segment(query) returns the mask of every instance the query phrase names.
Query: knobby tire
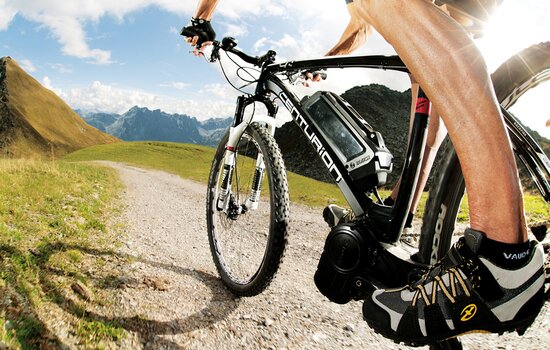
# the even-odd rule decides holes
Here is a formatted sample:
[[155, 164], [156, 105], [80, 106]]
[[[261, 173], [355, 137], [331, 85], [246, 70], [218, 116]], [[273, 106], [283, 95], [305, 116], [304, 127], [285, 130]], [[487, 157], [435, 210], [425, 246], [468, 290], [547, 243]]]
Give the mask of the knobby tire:
[[[447, 140], [443, 149], [443, 159], [440, 165], [435, 171], [434, 177], [426, 204], [419, 244], [419, 261], [431, 265], [444, 256], [450, 247], [461, 200], [464, 194], [465, 188], [464, 180], [459, 161], [452, 143]], [[498, 100], [505, 109], [510, 108], [524, 93], [545, 81], [550, 80], [550, 42], [545, 42], [526, 48], [503, 63], [491, 76]], [[440, 343], [431, 345], [430, 349], [463, 349], [458, 339], [451, 339]]]
[[[256, 229], [265, 229], [267, 233], [265, 247], [258, 247], [262, 255], [261, 260], [253, 268], [254, 273], [247, 280], [241, 280], [226, 262], [229, 254], [238, 254], [242, 252], [225, 252], [221, 240], [222, 223], [237, 226], [241, 222], [256, 214], [252, 209], [241, 215], [234, 221], [224, 218], [224, 213], [216, 209], [217, 192], [218, 182], [224, 166], [224, 159], [229, 133], [224, 136], [217, 149], [212, 165], [208, 184], [207, 205], [207, 225], [210, 248], [216, 267], [225, 286], [234, 294], [238, 296], [254, 296], [265, 290], [272, 280], [278, 269], [283, 257], [287, 240], [287, 234], [289, 222], [289, 204], [288, 187], [285, 168], [279, 148], [271, 134], [257, 124], [251, 124], [246, 129], [240, 141], [249, 140], [244, 148], [250, 147], [260, 151], [263, 156], [265, 167], [265, 175], [269, 189], [264, 188], [262, 192], [269, 192], [267, 201], [262, 202], [259, 206], [269, 206], [269, 217], [266, 221], [266, 228], [260, 227]], [[245, 178], [250, 169], [239, 169], [239, 158], [247, 156], [239, 154], [236, 161], [235, 177]], [[247, 232], [238, 232], [241, 236], [246, 238]], [[245, 249], [247, 243], [243, 238], [241, 243]], [[243, 190], [234, 187], [234, 191]], [[241, 239], [235, 236], [235, 240]]]

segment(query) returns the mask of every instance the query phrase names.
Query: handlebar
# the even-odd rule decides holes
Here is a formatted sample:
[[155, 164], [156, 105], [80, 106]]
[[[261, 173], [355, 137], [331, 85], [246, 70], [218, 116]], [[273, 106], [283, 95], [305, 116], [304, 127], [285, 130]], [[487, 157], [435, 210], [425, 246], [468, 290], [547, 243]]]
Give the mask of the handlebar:
[[251, 56], [235, 48], [237, 46], [237, 42], [234, 38], [230, 37], [224, 37], [221, 42], [217, 41], [213, 41], [213, 48], [212, 54], [211, 61], [214, 62], [219, 59], [219, 50], [221, 49], [227, 52], [234, 54], [240, 58], [244, 61], [250, 64], [254, 65], [258, 67], [262, 67], [265, 63], [269, 64], [275, 62], [276, 51], [270, 50], [265, 54], [261, 56]]
[[[261, 56], [252, 56], [247, 54], [240, 50], [236, 49], [237, 41], [232, 37], [224, 37], [221, 42], [215, 40], [212, 44], [213, 48], [210, 60], [211, 62], [215, 62], [220, 59], [219, 52], [220, 49], [233, 54], [237, 56], [245, 62], [261, 68], [267, 65], [275, 62], [276, 52], [272, 50], [267, 51], [267, 53]], [[327, 74], [320, 71], [314, 71], [302, 70], [304, 71], [287, 72], [287, 75], [290, 81], [295, 81], [299, 77], [305, 78], [308, 72], [318, 76], [323, 80], [327, 79]]]

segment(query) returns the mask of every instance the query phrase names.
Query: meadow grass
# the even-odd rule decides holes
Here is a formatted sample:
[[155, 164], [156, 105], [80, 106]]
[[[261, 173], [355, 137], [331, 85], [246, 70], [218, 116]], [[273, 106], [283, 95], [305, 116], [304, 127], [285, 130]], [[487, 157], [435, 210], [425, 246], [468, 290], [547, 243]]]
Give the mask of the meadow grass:
[[[106, 226], [106, 217], [119, 215], [114, 205], [121, 186], [114, 170], [81, 162], [95, 160], [109, 160], [162, 170], [177, 174], [184, 178], [206, 183], [215, 149], [209, 147], [172, 143], [139, 142], [95, 146], [72, 153], [60, 162], [0, 159], [0, 296], [0, 344], [10, 349], [28, 349], [59, 346], [45, 322], [44, 310], [53, 305], [65, 313], [70, 332], [86, 347], [101, 348], [103, 341], [117, 342], [124, 337], [125, 330], [114, 322], [103, 321], [87, 317], [86, 301], [72, 301], [67, 296], [73, 284], [78, 282], [92, 289], [103, 281], [91, 281], [85, 267], [90, 263], [96, 268], [101, 267], [102, 260], [90, 256], [90, 250], [112, 246], [113, 235]], [[288, 173], [291, 202], [322, 208], [328, 203], [346, 204], [337, 186]], [[550, 217], [549, 206], [538, 196], [525, 194], [526, 210], [534, 221], [546, 220]], [[464, 199], [459, 219], [468, 220], [468, 208]], [[417, 217], [421, 217], [426, 195], [425, 193]], [[388, 196], [389, 191], [382, 191], [382, 197]], [[105, 302], [96, 299], [97, 305]]]
[[[88, 278], [82, 271], [82, 264], [85, 257], [81, 249], [96, 248], [113, 241], [106, 231], [105, 220], [115, 209], [111, 206], [121, 187], [114, 170], [102, 167], [64, 162], [13, 160], [0, 159], [0, 296], [0, 343], [14, 349], [52, 348], [59, 345], [44, 323], [44, 309], [51, 309], [52, 304], [62, 309], [67, 309], [65, 294], [76, 280], [88, 285]], [[67, 321], [73, 333], [84, 339], [88, 339], [109, 334], [105, 327], [95, 327], [81, 326], [89, 320], [79, 320], [79, 315], [71, 315]], [[93, 334], [96, 330], [99, 335]]]
[[[148, 168], [160, 169], [206, 184], [208, 180], [208, 176], [215, 149], [209, 147], [187, 144], [159, 142], [127, 142], [116, 144], [100, 145], [80, 150], [68, 155], [64, 159], [70, 161], [108, 160], [126, 163]], [[297, 203], [313, 207], [322, 207], [332, 203], [346, 206], [345, 199], [336, 185], [318, 181], [294, 173], [288, 172], [289, 191], [291, 203]], [[530, 221], [540, 221], [547, 220], [550, 216], [549, 206], [539, 195], [527, 193], [524, 195], [526, 212]], [[466, 196], [461, 205], [458, 220], [464, 222], [469, 221], [469, 213]], [[428, 193], [423, 193], [416, 217], [422, 217]], [[389, 195], [389, 190], [382, 190], [380, 195], [384, 198]]]
[[[125, 163], [142, 167], [162, 170], [179, 175], [183, 178], [194, 180], [206, 184], [207, 182], [215, 149], [209, 147], [187, 144], [156, 142], [128, 142], [117, 144], [99, 145], [77, 151], [65, 156], [64, 161], [82, 161], [105, 160]], [[336, 203], [344, 205], [345, 201], [342, 195], [336, 186], [324, 182], [313, 180], [303, 176], [288, 172], [290, 198], [292, 203], [299, 203], [304, 205], [321, 207], [331, 203]]]

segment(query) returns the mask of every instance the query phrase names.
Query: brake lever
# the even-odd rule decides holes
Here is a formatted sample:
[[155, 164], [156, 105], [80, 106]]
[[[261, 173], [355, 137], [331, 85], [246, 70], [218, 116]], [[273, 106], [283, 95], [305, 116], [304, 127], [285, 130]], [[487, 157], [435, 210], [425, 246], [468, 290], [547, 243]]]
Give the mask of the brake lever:
[[209, 61], [212, 63], [214, 63], [220, 59], [220, 55], [219, 53], [221, 46], [220, 47], [220, 42], [216, 41], [215, 40], [212, 44], [213, 48], [211, 53]]

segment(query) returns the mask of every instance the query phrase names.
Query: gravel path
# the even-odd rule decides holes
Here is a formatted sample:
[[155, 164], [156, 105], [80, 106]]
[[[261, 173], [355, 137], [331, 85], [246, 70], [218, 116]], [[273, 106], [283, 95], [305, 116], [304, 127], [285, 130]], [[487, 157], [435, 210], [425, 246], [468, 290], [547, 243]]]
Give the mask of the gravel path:
[[[125, 223], [123, 243], [119, 253], [133, 257], [121, 266], [119, 287], [115, 291], [116, 306], [111, 316], [131, 334], [123, 343], [124, 348], [168, 349], [407, 349], [387, 340], [371, 331], [361, 317], [361, 302], [352, 302], [343, 306], [329, 302], [317, 291], [312, 278], [328, 230], [319, 210], [298, 206], [291, 206], [291, 230], [285, 259], [277, 276], [267, 291], [258, 296], [249, 298], [236, 298], [226, 291], [218, 278], [209, 250], [205, 221], [205, 186], [164, 172], [140, 169], [120, 164], [107, 163], [118, 171], [125, 186], [124, 199], [126, 207], [122, 219]], [[537, 321], [537, 325], [521, 337], [514, 333], [502, 337], [475, 335], [465, 337], [464, 343], [471, 349], [547, 349], [550, 342], [550, 313], [547, 307]]]

